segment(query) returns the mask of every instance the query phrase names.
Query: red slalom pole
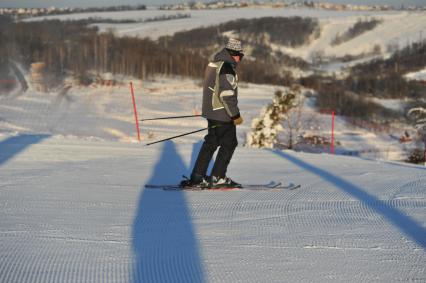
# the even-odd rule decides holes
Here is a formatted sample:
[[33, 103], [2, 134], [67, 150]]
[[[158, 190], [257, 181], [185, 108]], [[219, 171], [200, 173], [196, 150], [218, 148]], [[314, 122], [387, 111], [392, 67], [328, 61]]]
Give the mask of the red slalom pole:
[[134, 83], [130, 82], [130, 86], [131, 90], [132, 98], [134, 113], [136, 124], [137, 134], [139, 143], [141, 141], [140, 134], [139, 122], [138, 118], [136, 105], [134, 93], [133, 84]]
[[335, 112], [336, 111], [332, 110], [332, 126], [331, 139], [331, 143], [330, 150], [331, 154], [334, 154], [335, 153], [334, 146], [334, 136], [335, 120]]

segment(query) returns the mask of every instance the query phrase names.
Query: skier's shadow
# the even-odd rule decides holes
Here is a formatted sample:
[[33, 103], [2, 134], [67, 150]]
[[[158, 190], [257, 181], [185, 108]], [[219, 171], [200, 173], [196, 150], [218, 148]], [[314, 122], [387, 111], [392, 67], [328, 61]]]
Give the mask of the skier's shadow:
[[46, 139], [50, 137], [50, 135], [43, 135], [23, 134], [19, 134], [19, 135], [8, 138], [0, 142], [0, 166], [18, 155], [32, 145], [39, 143]]
[[[202, 259], [194, 229], [192, 220], [185, 193], [181, 191], [164, 191], [160, 189], [143, 189], [139, 201], [137, 213], [133, 226], [133, 248], [135, 259], [133, 274], [133, 282], [205, 282]], [[148, 182], [152, 184], [175, 184], [181, 180], [180, 174], [189, 171], [185, 164], [179, 155], [173, 142], [166, 142], [164, 146], [160, 157]], [[199, 144], [194, 146], [193, 157], [198, 152]]]
[[426, 229], [420, 224], [401, 211], [387, 203], [370, 194], [361, 188], [323, 169], [316, 167], [282, 151], [270, 150], [275, 154], [288, 160], [299, 167], [316, 175], [327, 181], [346, 193], [357, 199], [376, 212], [381, 215], [402, 232], [404, 233], [416, 242], [421, 247], [426, 250]]

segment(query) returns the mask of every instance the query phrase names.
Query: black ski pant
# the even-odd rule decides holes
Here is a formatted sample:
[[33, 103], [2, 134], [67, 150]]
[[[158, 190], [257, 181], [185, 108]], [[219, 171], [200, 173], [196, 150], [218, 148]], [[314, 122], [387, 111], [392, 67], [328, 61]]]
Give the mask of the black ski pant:
[[206, 176], [209, 164], [217, 148], [219, 148], [211, 175], [222, 178], [226, 176], [227, 168], [238, 144], [236, 133], [236, 127], [233, 122], [225, 122], [210, 120], [208, 120], [208, 133], [205, 138], [192, 172], [193, 175]]

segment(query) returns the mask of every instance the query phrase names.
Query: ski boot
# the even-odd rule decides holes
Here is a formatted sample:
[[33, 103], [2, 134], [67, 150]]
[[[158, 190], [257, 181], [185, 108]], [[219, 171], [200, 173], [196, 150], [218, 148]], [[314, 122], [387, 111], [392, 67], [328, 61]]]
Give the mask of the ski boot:
[[180, 187], [185, 188], [192, 188], [207, 189], [210, 187], [210, 183], [208, 182], [206, 177], [197, 174], [193, 174], [192, 173], [191, 178], [189, 178], [184, 175], [183, 174], [184, 181], [183, 179], [180, 183]]
[[230, 178], [225, 176], [225, 177], [220, 178], [220, 177], [213, 176], [211, 177], [210, 188], [214, 189], [215, 188], [242, 188], [242, 185], [234, 181]]

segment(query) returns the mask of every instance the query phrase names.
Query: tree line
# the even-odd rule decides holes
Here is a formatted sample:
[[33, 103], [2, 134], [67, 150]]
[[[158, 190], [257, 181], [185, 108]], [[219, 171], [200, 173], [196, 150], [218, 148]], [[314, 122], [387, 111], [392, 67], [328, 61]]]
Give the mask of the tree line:
[[390, 120], [396, 120], [400, 117], [400, 113], [396, 111], [388, 109], [379, 104], [374, 102], [368, 97], [349, 91], [344, 84], [337, 82], [322, 84], [317, 88], [318, 94], [316, 101], [316, 107], [320, 109], [334, 109], [338, 115], [361, 118], [362, 119], [372, 121], [382, 122]]
[[[117, 74], [131, 75], [141, 79], [154, 74], [176, 74], [184, 76], [200, 76], [206, 63], [203, 57], [198, 54], [179, 48], [166, 47], [148, 39], [140, 39], [132, 37], [116, 37], [113, 32], [99, 33], [96, 27], [86, 25], [85, 21], [64, 21], [55, 20], [49, 21], [27, 23], [23, 22], [5, 24], [0, 27], [0, 60], [5, 62], [9, 59], [19, 62], [28, 68], [32, 62], [44, 62], [48, 73], [55, 75], [58, 80], [62, 77], [70, 74], [84, 81], [88, 78], [88, 71], [105, 72], [111, 72]], [[0, 75], [6, 75], [6, 71]]]
[[331, 44], [334, 45], [338, 45], [350, 40], [368, 31], [372, 30], [383, 21], [376, 19], [372, 19], [364, 21], [363, 20], [359, 20], [350, 28], [342, 34], [338, 34], [332, 41]]
[[[224, 34], [231, 33], [240, 39], [253, 50], [251, 55], [261, 59], [266, 62], [270, 63], [273, 58], [277, 57], [271, 49], [271, 43], [278, 44], [284, 46], [296, 47], [307, 43], [311, 40], [319, 36], [319, 24], [317, 20], [311, 18], [291, 17], [287, 18], [281, 17], [266, 17], [257, 19], [241, 19], [228, 22], [213, 26], [196, 28], [191, 30], [178, 32], [171, 36], [166, 36], [160, 37], [159, 42], [165, 46], [171, 45], [178, 47], [194, 50], [208, 56], [222, 45], [227, 38]], [[306, 68], [307, 64], [305, 61], [280, 54], [279, 60], [281, 64], [291, 64], [291, 66], [296, 66]]]
[[426, 66], [426, 41], [422, 41], [410, 45], [403, 49], [396, 52], [388, 59], [379, 59], [363, 64], [356, 65], [350, 69], [350, 73], [345, 82], [346, 86], [352, 91], [359, 93], [367, 93], [377, 97], [390, 98], [416, 98], [424, 96], [426, 89], [425, 85], [419, 82], [413, 81], [408, 81], [403, 77], [406, 73], [418, 71], [422, 69]]
[[[70, 21], [48, 20], [37, 22], [20, 22], [4, 21], [0, 28], [0, 61], [5, 67], [10, 59], [20, 63], [27, 68], [34, 62], [45, 62], [46, 70], [52, 79], [51, 83], [60, 83], [61, 79], [70, 74], [82, 82], [90, 82], [89, 72], [110, 72], [116, 74], [130, 75], [142, 79], [157, 74], [190, 76], [198, 78], [202, 77], [206, 65], [210, 56], [222, 46], [226, 40], [222, 33], [230, 30], [237, 32], [245, 44], [252, 46], [253, 56], [247, 56], [241, 65], [241, 79], [248, 82], [288, 85], [294, 81], [290, 73], [282, 70], [282, 65], [296, 65], [302, 68], [307, 68], [307, 63], [299, 59], [292, 58], [279, 52], [272, 51], [268, 41], [262, 41], [254, 35], [258, 33], [265, 33], [270, 35], [270, 41], [277, 41], [278, 35], [274, 35], [274, 30], [278, 27], [284, 27], [278, 32], [281, 44], [293, 45], [303, 44], [315, 29], [317, 24], [315, 20], [295, 17], [291, 18], [270, 18], [234, 21], [216, 26], [196, 29], [163, 37], [156, 41], [147, 38], [125, 37], [116, 37], [113, 31], [100, 33], [95, 26], [89, 25], [93, 20]], [[0, 68], [0, 76], [4, 77], [9, 74], [6, 66], [2, 72]], [[292, 25], [296, 30], [290, 30]]]
[[318, 93], [316, 104], [319, 109], [335, 109], [338, 114], [374, 120], [381, 120], [402, 118], [400, 113], [387, 109], [380, 105], [371, 101], [370, 97], [387, 98], [408, 98], [418, 102], [407, 105], [408, 108], [416, 106], [420, 106], [420, 101], [425, 98], [426, 90], [426, 86], [423, 82], [415, 81], [407, 81], [404, 77], [405, 73], [418, 71], [422, 69], [426, 66], [426, 41], [422, 41], [411, 45], [393, 54], [390, 58], [374, 60], [370, 62], [357, 65], [351, 68], [348, 76], [344, 79], [339, 79], [332, 77], [325, 77], [318, 75], [314, 75], [301, 79], [301, 84], [308, 87], [315, 89]]

